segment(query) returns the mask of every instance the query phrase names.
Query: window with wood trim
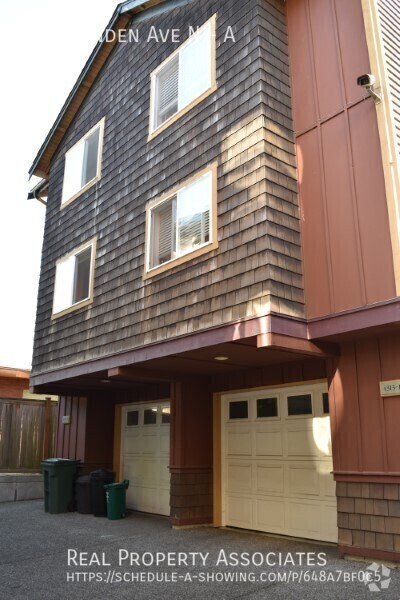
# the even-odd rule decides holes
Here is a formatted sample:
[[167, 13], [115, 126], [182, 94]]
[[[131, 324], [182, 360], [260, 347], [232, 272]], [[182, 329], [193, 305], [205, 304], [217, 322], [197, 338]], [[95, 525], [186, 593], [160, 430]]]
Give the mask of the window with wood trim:
[[93, 267], [95, 252], [95, 239], [57, 261], [53, 306], [53, 316], [57, 316], [66, 311], [81, 307], [85, 303], [91, 302], [92, 292]]
[[151, 206], [148, 213], [147, 271], [154, 269], [181, 257], [190, 254], [212, 242], [212, 223], [214, 218], [213, 211], [213, 203], [214, 171], [211, 169], [165, 198]]
[[215, 85], [215, 18], [213, 17], [194, 33], [190, 36], [188, 40], [153, 72], [151, 76], [151, 96], [152, 102], [150, 132], [152, 133], [193, 103]]
[[104, 124], [104, 119], [93, 128], [66, 153], [62, 196], [62, 205], [68, 203], [88, 188], [100, 178], [101, 164], [101, 153]]

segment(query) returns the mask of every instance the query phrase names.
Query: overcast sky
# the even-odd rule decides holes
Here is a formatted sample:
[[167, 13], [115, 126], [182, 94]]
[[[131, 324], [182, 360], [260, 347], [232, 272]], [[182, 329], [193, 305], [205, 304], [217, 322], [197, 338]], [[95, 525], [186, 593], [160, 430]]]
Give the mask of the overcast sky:
[[45, 207], [37, 201], [27, 201], [27, 193], [37, 180], [28, 181], [28, 169], [99, 37], [106, 26], [118, 2], [113, 0], [70, 0], [66, 3], [58, 0], [0, 0], [0, 79], [2, 83], [0, 98], [0, 160], [2, 187], [0, 198], [0, 244], [1, 268], [0, 291], [0, 366], [30, 368], [31, 362]]

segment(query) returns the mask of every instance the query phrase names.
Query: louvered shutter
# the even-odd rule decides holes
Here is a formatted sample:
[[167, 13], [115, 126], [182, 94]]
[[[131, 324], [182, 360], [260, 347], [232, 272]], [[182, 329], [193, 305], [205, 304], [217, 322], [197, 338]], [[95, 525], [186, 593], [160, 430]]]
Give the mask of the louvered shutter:
[[155, 126], [158, 127], [174, 114], [178, 111], [179, 65], [179, 56], [176, 56], [173, 60], [168, 63], [160, 72], [157, 76], [156, 81], [156, 105]]
[[397, 147], [397, 156], [400, 161], [400, 2], [397, 0], [377, 0], [378, 13], [380, 23], [387, 74], [387, 78], [388, 90], [391, 102], [392, 116]]
[[211, 87], [211, 23], [198, 33], [193, 35], [192, 40], [180, 51], [179, 76], [179, 109], [186, 106]]
[[151, 269], [172, 259], [175, 254], [175, 237], [176, 233], [175, 222], [175, 211], [176, 197], [174, 197], [152, 210], [151, 227], [152, 244]]
[[75, 256], [71, 256], [57, 263], [56, 268], [55, 289], [54, 293], [53, 310], [54, 314], [66, 309], [67, 308], [72, 305], [72, 299], [74, 282], [75, 264], [76, 260]]
[[178, 193], [177, 210], [178, 244], [178, 250], [179, 254], [184, 254], [209, 241], [210, 237], [210, 215], [212, 192], [212, 177], [211, 173], [207, 173], [197, 181], [186, 187]]

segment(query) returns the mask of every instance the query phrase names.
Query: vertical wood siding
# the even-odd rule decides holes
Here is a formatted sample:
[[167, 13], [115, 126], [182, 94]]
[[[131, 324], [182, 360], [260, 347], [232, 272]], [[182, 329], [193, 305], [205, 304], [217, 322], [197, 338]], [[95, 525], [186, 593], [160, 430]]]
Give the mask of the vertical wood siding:
[[306, 310], [309, 319], [392, 298], [396, 295], [392, 254], [382, 162], [375, 107], [371, 99], [364, 99], [364, 91], [356, 83], [358, 76], [370, 70], [361, 3], [357, 0], [289, 0], [287, 4], [292, 90], [293, 113], [296, 135], [304, 266]]
[[399, 334], [394, 334], [361, 339], [341, 344], [341, 354], [339, 359], [330, 360], [328, 369], [329, 373], [333, 453], [334, 469], [339, 471], [389, 473], [400, 472], [400, 439], [398, 429], [400, 418], [400, 410], [399, 397], [381, 397], [380, 393], [379, 382], [398, 379], [400, 371], [400, 358], [398, 350], [400, 342]]
[[[291, 109], [285, 6], [278, 0], [196, 0], [188, 5], [131, 26], [139, 28], [141, 43], [118, 44], [90, 92], [55, 156], [51, 169], [36, 325], [33, 374], [130, 349], [273, 311], [292, 316], [303, 316], [304, 306], [295, 156]], [[145, 204], [179, 184], [215, 160], [219, 162], [218, 177], [218, 249], [143, 282], [145, 222]], [[217, 90], [148, 143], [150, 74], [177, 47], [173, 43], [146, 43], [150, 26], [182, 29], [182, 41], [187, 38], [189, 25], [200, 26], [217, 12]], [[51, 322], [55, 261], [93, 236], [98, 236], [93, 305]], [[65, 152], [104, 116], [105, 122], [102, 180], [60, 212]], [[223, 40], [228, 26], [233, 27], [237, 43]]]

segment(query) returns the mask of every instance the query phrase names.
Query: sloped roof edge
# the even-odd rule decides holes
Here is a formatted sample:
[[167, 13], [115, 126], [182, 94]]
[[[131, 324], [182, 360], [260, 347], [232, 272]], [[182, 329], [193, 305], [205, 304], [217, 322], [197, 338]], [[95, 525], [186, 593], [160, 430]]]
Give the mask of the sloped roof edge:
[[72, 121], [113, 49], [118, 42], [118, 36], [112, 41], [105, 41], [105, 31], [110, 30], [118, 31], [125, 28], [133, 16], [150, 8], [167, 1], [168, 0], [128, 0], [119, 4], [116, 8], [103, 34], [96, 45], [85, 65], [54, 123], [37, 154], [29, 170], [29, 174], [44, 178], [48, 177], [52, 158]]

